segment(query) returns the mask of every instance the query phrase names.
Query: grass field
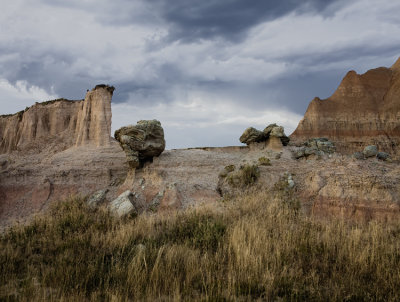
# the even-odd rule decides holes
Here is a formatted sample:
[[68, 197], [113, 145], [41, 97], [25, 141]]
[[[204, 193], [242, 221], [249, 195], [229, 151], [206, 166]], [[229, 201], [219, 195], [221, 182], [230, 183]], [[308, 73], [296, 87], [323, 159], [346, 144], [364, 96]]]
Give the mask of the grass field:
[[294, 201], [288, 202], [283, 195], [257, 191], [244, 194], [215, 206], [207, 206], [191, 210], [139, 216], [133, 219], [116, 220], [103, 209], [93, 211], [86, 208], [84, 199], [76, 198], [60, 202], [47, 213], [25, 226], [15, 226], [0, 236], [0, 301], [188, 301], [192, 300], [209, 301], [265, 300], [270, 301], [400, 301], [400, 223], [383, 224], [378, 222], [358, 223], [331, 219], [323, 221], [303, 215]]

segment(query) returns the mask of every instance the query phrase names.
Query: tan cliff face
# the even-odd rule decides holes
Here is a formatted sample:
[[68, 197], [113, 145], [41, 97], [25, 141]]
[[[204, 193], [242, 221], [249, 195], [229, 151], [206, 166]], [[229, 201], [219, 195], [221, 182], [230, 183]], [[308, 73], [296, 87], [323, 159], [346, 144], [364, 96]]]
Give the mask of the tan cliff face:
[[53, 202], [65, 199], [72, 195], [86, 195], [103, 188], [109, 188], [109, 198], [115, 197], [118, 186], [125, 178], [127, 171], [127, 167], [125, 155], [118, 143], [111, 136], [111, 100], [114, 88], [106, 85], [99, 85], [87, 93], [85, 99], [80, 101], [69, 101], [63, 99], [41, 103], [37, 103], [26, 110], [17, 114], [0, 117], [0, 228], [11, 223], [15, 219], [27, 219]]
[[114, 88], [106, 85], [99, 85], [87, 93], [85, 99], [80, 101], [71, 101], [62, 99], [41, 103], [37, 103], [29, 108], [14, 115], [0, 116], [0, 153], [10, 153], [14, 151], [28, 151], [41, 152], [45, 148], [54, 152], [65, 150], [73, 146], [91, 145], [100, 146], [106, 146], [110, 145], [111, 139], [110, 135], [111, 131], [111, 99]]
[[361, 150], [364, 146], [372, 144], [378, 145], [379, 150], [399, 155], [400, 149], [400, 59], [390, 68], [382, 67], [368, 71], [364, 74], [360, 75], [353, 71], [348, 72], [333, 95], [325, 100], [314, 98], [310, 104], [303, 119], [290, 137], [297, 143], [313, 137], [326, 137], [335, 142], [338, 151], [348, 153]]

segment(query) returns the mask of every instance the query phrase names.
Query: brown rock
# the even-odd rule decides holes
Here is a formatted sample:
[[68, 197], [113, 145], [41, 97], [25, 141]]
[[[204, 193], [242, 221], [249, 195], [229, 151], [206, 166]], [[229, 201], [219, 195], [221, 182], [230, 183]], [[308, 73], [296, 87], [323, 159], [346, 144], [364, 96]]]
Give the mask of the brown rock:
[[24, 110], [13, 115], [6, 115], [0, 116], [0, 154], [16, 151], [26, 152], [31, 151], [37, 153], [45, 150], [49, 150], [54, 153], [65, 150], [73, 146], [89, 145], [102, 146], [110, 145], [111, 139], [111, 99], [114, 88], [106, 85], [99, 85], [87, 93], [84, 100], [76, 101], [61, 99], [36, 104]]
[[368, 145], [377, 145], [379, 149], [390, 153], [399, 154], [400, 138], [400, 104], [399, 100], [400, 96], [400, 59], [390, 68], [382, 67], [370, 70], [364, 74], [360, 75], [353, 71], [348, 72], [333, 95], [324, 101], [316, 97], [310, 104], [303, 118], [296, 129], [290, 137], [296, 142], [304, 141], [313, 137], [326, 137], [335, 143], [338, 151], [346, 153], [351, 153], [359, 150]]

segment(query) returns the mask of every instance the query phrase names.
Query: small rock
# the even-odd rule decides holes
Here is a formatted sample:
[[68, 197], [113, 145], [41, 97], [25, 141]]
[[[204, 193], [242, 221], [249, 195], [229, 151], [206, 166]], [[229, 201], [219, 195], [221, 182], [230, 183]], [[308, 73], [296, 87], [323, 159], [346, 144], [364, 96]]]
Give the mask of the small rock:
[[295, 185], [294, 181], [293, 181], [291, 173], [290, 175], [289, 173], [287, 181], [288, 183], [288, 188], [290, 189], [294, 187]]
[[110, 203], [108, 207], [110, 212], [115, 216], [120, 217], [127, 216], [125, 215], [137, 214], [137, 212], [134, 205], [134, 195], [131, 191], [127, 190]]
[[378, 152], [376, 156], [379, 160], [387, 161], [386, 160], [391, 156], [388, 153], [384, 152]]
[[377, 147], [376, 145], [369, 145], [371, 146], [366, 146], [363, 151], [364, 156], [367, 158], [376, 156], [378, 152]]
[[365, 155], [361, 152], [356, 152], [352, 154], [352, 157], [358, 160], [362, 160], [365, 159], [364, 156]]
[[87, 203], [88, 207], [92, 208], [96, 208], [101, 205], [105, 201], [106, 195], [107, 194], [109, 190], [108, 189], [104, 189], [98, 191], [93, 194], [88, 198]]

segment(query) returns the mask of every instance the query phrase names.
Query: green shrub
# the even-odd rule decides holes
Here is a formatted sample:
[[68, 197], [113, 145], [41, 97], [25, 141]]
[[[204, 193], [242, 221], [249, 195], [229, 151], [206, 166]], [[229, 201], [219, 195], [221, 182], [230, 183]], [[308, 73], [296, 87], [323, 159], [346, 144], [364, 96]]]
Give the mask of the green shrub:
[[250, 165], [246, 164], [246, 165], [240, 167], [239, 171], [234, 172], [229, 174], [226, 179], [227, 179], [229, 185], [233, 187], [242, 188], [248, 187], [254, 184], [255, 184], [258, 179], [260, 174], [259, 169], [257, 165]]
[[265, 157], [261, 157], [258, 159], [258, 163], [263, 166], [270, 166], [271, 164], [270, 159]]

